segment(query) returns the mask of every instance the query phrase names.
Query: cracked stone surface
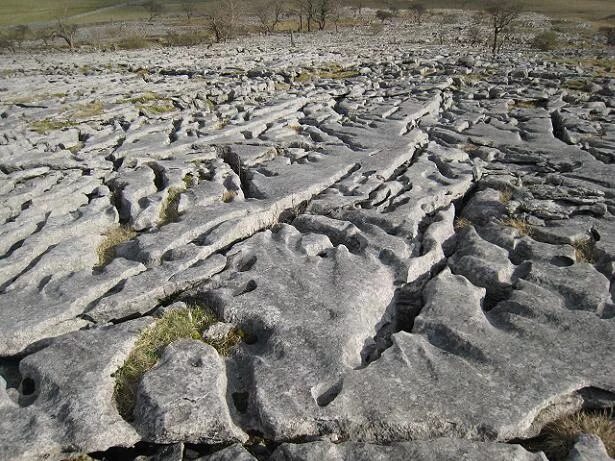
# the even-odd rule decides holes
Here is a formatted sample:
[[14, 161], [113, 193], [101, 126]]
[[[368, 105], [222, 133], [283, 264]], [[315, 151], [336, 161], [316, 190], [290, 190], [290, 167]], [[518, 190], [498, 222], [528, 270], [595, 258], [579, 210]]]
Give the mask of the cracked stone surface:
[[[177, 52], [157, 49], [135, 52], [30, 54], [0, 61], [0, 197], [0, 460], [65, 459], [74, 454], [140, 449], [149, 441], [158, 452], [138, 459], [225, 459], [318, 460], [403, 459], [542, 460], [546, 455], [528, 451], [521, 445], [554, 419], [584, 408], [615, 408], [615, 74], [525, 52], [503, 53], [496, 59], [471, 48], [408, 46], [359, 31], [343, 48], [326, 34], [319, 42], [300, 35], [293, 51], [279, 35]], [[144, 331], [164, 312], [195, 304], [210, 307], [218, 323], [195, 338], [169, 344], [139, 383], [134, 421], [123, 420], [114, 403], [115, 375]], [[589, 437], [579, 439], [568, 459], [605, 456], [599, 443]], [[232, 331], [241, 332], [241, 341], [223, 355], [197, 338], [217, 339]], [[334, 65], [353, 72], [346, 79], [317, 75]], [[570, 88], [570, 79], [590, 79], [592, 92]]]

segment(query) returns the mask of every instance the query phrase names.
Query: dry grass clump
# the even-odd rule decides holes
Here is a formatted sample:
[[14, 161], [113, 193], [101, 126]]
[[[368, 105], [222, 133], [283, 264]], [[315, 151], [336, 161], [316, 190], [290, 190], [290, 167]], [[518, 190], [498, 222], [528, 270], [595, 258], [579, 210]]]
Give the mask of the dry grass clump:
[[505, 205], [509, 204], [512, 199], [513, 195], [513, 190], [508, 187], [501, 191], [500, 192], [499, 198], [501, 203]]
[[540, 107], [540, 101], [536, 100], [515, 100], [514, 99], [513, 104], [515, 108], [534, 109]]
[[562, 85], [562, 87], [570, 90], [586, 92], [588, 87], [588, 83], [586, 80], [582, 79], [570, 79], [565, 81]]
[[98, 267], [103, 267], [113, 260], [115, 256], [116, 246], [133, 238], [138, 234], [134, 230], [126, 226], [119, 226], [109, 230], [104, 234], [105, 238], [99, 245], [97, 249], [98, 261]]
[[219, 354], [225, 356], [229, 355], [233, 348], [244, 340], [244, 333], [241, 329], [237, 328], [233, 328], [224, 338], [218, 339], [209, 338], [205, 341], [217, 350]]
[[79, 105], [73, 115], [77, 118], [88, 118], [100, 115], [104, 111], [104, 106], [103, 102], [99, 100], [96, 100], [86, 104]]
[[573, 242], [572, 245], [575, 250], [575, 255], [577, 262], [584, 262], [592, 264], [596, 261], [593, 253], [594, 245], [594, 241], [590, 238], [585, 239], [580, 239]]
[[140, 35], [131, 35], [120, 40], [116, 45], [121, 49], [130, 50], [134, 49], [138, 49], [149, 48], [151, 44], [146, 38]]
[[613, 419], [613, 414], [605, 411], [596, 413], [592, 412], [581, 411], [581, 412], [561, 418], [545, 426], [538, 439], [532, 445], [532, 449], [544, 451], [548, 458], [553, 461], [565, 460], [569, 452], [572, 448], [577, 437], [584, 433], [594, 434], [602, 440], [610, 457], [615, 457], [615, 422]]
[[504, 226], [511, 227], [517, 230], [521, 235], [525, 235], [530, 236], [533, 230], [531, 225], [526, 220], [519, 218], [509, 217], [502, 220], [501, 222]]
[[160, 225], [165, 225], [178, 220], [180, 215], [178, 209], [179, 202], [181, 194], [184, 190], [179, 188], [171, 187], [168, 191], [167, 196], [163, 204], [162, 208], [160, 212]]
[[222, 201], [225, 203], [229, 203], [233, 201], [237, 195], [237, 192], [233, 190], [227, 190], [223, 193], [222, 197]]
[[155, 365], [160, 358], [165, 347], [175, 341], [181, 339], [190, 339], [201, 340], [202, 331], [215, 322], [215, 317], [211, 312], [199, 307], [188, 307], [190, 308], [170, 310], [151, 327], [143, 332], [132, 351], [122, 366], [114, 375], [116, 382], [114, 392], [114, 396], [119, 413], [125, 420], [131, 420], [136, 402], [136, 394], [139, 383], [143, 375]]
[[40, 120], [32, 122], [29, 126], [31, 130], [36, 132], [39, 134], [46, 134], [52, 131], [61, 130], [73, 127], [77, 125], [76, 121], [70, 120], [56, 120], [48, 118], [46, 119]]
[[151, 104], [145, 105], [139, 105], [138, 108], [153, 115], [163, 114], [175, 111], [176, 109], [170, 100], [162, 100], [158, 103]]
[[467, 219], [462, 217], [459, 217], [455, 219], [453, 226], [455, 231], [458, 232], [472, 225], [471, 221]]
[[317, 77], [324, 79], [346, 79], [355, 77], [360, 76], [360, 72], [353, 70], [333, 69], [335, 70], [322, 70], [317, 73]]
[[142, 95], [124, 99], [119, 100], [118, 103], [146, 104], [153, 101], [157, 101], [163, 99], [158, 93], [147, 91], [142, 94]]

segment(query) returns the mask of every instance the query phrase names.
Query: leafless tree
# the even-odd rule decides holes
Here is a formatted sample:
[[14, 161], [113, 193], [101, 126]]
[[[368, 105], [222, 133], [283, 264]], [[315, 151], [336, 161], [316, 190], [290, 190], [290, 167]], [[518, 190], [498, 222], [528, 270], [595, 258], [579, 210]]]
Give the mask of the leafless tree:
[[44, 46], [48, 48], [49, 42], [49, 41], [53, 39], [54, 38], [54, 34], [55, 32], [53, 28], [43, 28], [39, 29], [35, 29], [33, 33], [35, 39], [42, 41]]
[[601, 27], [599, 31], [603, 34], [606, 40], [607, 47], [608, 46], [615, 46], [615, 27]]
[[319, 30], [323, 30], [326, 26], [327, 20], [332, 10], [332, 0], [317, 0], [316, 4], [315, 13], [316, 11], [315, 18], [316, 22], [318, 26]]
[[263, 32], [267, 34], [273, 32], [280, 21], [284, 12], [285, 5], [283, 0], [261, 0], [254, 3], [254, 13], [259, 20]]
[[156, 17], [160, 15], [163, 11], [163, 4], [157, 0], [148, 0], [141, 5], [145, 8], [149, 15], [148, 21], [152, 21]]
[[13, 28], [12, 34], [19, 47], [23, 47], [23, 43], [31, 34], [31, 29], [26, 25], [18, 25]]
[[359, 17], [360, 18], [362, 18], [363, 10], [365, 6], [365, 1], [363, 0], [354, 0], [352, 8], [353, 8], [355, 15]]
[[63, 20], [58, 20], [53, 36], [65, 41], [71, 51], [73, 51], [75, 47], [76, 41], [76, 37], [79, 27], [75, 24], [69, 24]]
[[378, 19], [383, 23], [386, 21], [391, 20], [394, 16], [392, 12], [385, 10], [377, 10], [375, 14], [376, 18]]
[[12, 36], [8, 33], [4, 33], [0, 32], [0, 50], [6, 49], [14, 53], [15, 51], [15, 42]]
[[336, 34], [339, 30], [338, 29], [339, 23], [342, 17], [344, 5], [345, 4], [344, 0], [332, 0], [331, 17], [335, 28]]
[[236, 31], [240, 4], [238, 0], [223, 0], [212, 12], [208, 17], [209, 23], [208, 27], [214, 38], [217, 43], [224, 41], [235, 35]]
[[424, 4], [420, 3], [416, 3], [411, 5], [409, 9], [411, 13], [413, 19], [419, 26], [420, 24], [421, 26], [423, 17], [427, 11], [427, 9]]
[[57, 22], [53, 30], [51, 38], [59, 38], [65, 41], [71, 51], [74, 50], [76, 43], [76, 38], [79, 28], [76, 24], [71, 24], [67, 21], [69, 17], [68, 12], [68, 2], [64, 2], [62, 7], [57, 14]]
[[181, 3], [181, 7], [182, 11], [186, 14], [187, 21], [190, 22], [194, 15], [195, 10], [195, 6], [196, 0], [182, 0]]
[[493, 34], [492, 49], [492, 54], [495, 56], [502, 46], [503, 42], [501, 39], [502, 35], [506, 36], [510, 36], [510, 30], [514, 22], [519, 16], [521, 12], [520, 4], [515, 0], [489, 0], [485, 11], [489, 19]]

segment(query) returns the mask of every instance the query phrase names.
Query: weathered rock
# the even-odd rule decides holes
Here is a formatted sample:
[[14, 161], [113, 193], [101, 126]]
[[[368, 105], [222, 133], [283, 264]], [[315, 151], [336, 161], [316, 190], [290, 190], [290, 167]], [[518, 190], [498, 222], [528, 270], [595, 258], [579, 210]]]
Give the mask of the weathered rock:
[[[328, 409], [337, 415], [342, 432], [353, 438], [383, 442], [408, 438], [431, 438], [444, 435], [485, 440], [504, 440], [535, 435], [539, 429], [532, 424], [540, 411], [548, 406], [557, 398], [591, 386], [610, 391], [614, 390], [613, 373], [599, 358], [613, 347], [608, 338], [613, 334], [611, 325], [588, 312], [567, 310], [558, 296], [527, 282], [519, 282], [509, 300], [501, 302], [486, 313], [480, 308], [485, 290], [474, 287], [464, 278], [445, 271], [429, 283], [424, 293], [426, 305], [415, 320], [412, 333], [401, 332], [393, 335], [393, 346], [365, 369], [351, 372], [344, 376], [343, 387], [337, 398], [329, 404]], [[455, 405], [455, 395], [464, 395], [464, 400]], [[394, 391], [383, 383], [398, 383]], [[567, 371], [565, 378], [558, 372], [565, 367]], [[516, 366], [510, 367], [513, 356]]]
[[254, 461], [257, 459], [248, 452], [241, 444], [235, 444], [228, 447], [218, 451], [212, 454], [198, 459], [198, 461]]
[[[235, 425], [229, 412], [226, 395], [226, 370], [223, 361], [214, 348], [199, 341], [189, 340], [182, 340], [167, 346], [162, 357], [156, 367], [146, 373], [139, 384], [135, 413], [135, 425], [144, 439], [153, 442], [167, 444], [181, 441], [199, 444], [227, 443], [233, 441], [245, 442], [249, 437]], [[182, 384], [177, 383], [178, 378]]]
[[[54, 339], [43, 349], [23, 359], [19, 366], [22, 380], [19, 404], [4, 401], [3, 416], [0, 420], [0, 459], [27, 460], [44, 458], [50, 454], [57, 456], [61, 453], [103, 451], [113, 446], [133, 446], [140, 438], [136, 431], [120, 417], [113, 403], [113, 395], [115, 382], [112, 375], [120, 367], [132, 348], [140, 332], [150, 324], [151, 320], [146, 318], [119, 325], [75, 332]], [[79, 366], [74, 366], [77, 359]]]
[[577, 439], [567, 458], [567, 461], [608, 461], [612, 459], [608, 454], [601, 439], [595, 435], [591, 434], [581, 434]]
[[271, 456], [272, 461], [293, 461], [297, 460], [306, 461], [328, 460], [335, 461], [408, 460], [425, 461], [437, 459], [443, 461], [456, 461], [462, 459], [478, 461], [546, 461], [546, 457], [541, 453], [530, 453], [518, 445], [472, 442], [460, 439], [437, 439], [429, 441], [423, 441], [396, 443], [386, 446], [352, 442], [347, 442], [336, 444], [329, 442], [314, 442], [296, 445], [284, 443]]

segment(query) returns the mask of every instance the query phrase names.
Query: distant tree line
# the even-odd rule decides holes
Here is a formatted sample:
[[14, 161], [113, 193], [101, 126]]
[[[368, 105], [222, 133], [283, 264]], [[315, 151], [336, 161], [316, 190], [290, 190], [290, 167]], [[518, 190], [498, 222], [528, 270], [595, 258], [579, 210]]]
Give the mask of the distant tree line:
[[[299, 32], [310, 32], [332, 28], [337, 30], [346, 13], [352, 13], [354, 18], [363, 18], [366, 0], [220, 0], [205, 3], [209, 7], [201, 12], [202, 0], [180, 0], [176, 3], [166, 4], [159, 0], [129, 0], [129, 4], [145, 9], [149, 23], [167, 12], [184, 15], [189, 25], [197, 15], [201, 17], [199, 24], [201, 30], [183, 36], [175, 31], [168, 34], [168, 44], [195, 44], [201, 42], [207, 33], [214, 42], [222, 42], [240, 33], [245, 25], [245, 16], [255, 19], [262, 33], [269, 34], [281, 29]], [[433, 12], [420, 0], [405, 0], [405, 2], [385, 3], [386, 7], [375, 11], [375, 18], [383, 24], [394, 21], [408, 21], [418, 26], [422, 25], [428, 17], [434, 26], [432, 35], [437, 43], [444, 44], [446, 31], [451, 29], [454, 23], [459, 30], [466, 29], [465, 38], [469, 45], [483, 44], [488, 40], [491, 53], [495, 56], [514, 34], [517, 21], [522, 11], [520, 0], [483, 0], [481, 11], [474, 13], [474, 23], [458, 25], [459, 20], [453, 15]], [[76, 47], [79, 26], [71, 22], [65, 8], [52, 26], [31, 29], [28, 25], [19, 25], [0, 31], [0, 49], [16, 50], [23, 47], [27, 40], [42, 41], [46, 47], [53, 40], [62, 40], [71, 51]], [[553, 49], [557, 44], [558, 36], [552, 31], [545, 31], [536, 35], [533, 43], [536, 48], [544, 50]], [[615, 46], [615, 27], [600, 29], [608, 46]], [[131, 43], [136, 47], [148, 42], [145, 34], [140, 34]], [[402, 16], [398, 5], [405, 6]]]

